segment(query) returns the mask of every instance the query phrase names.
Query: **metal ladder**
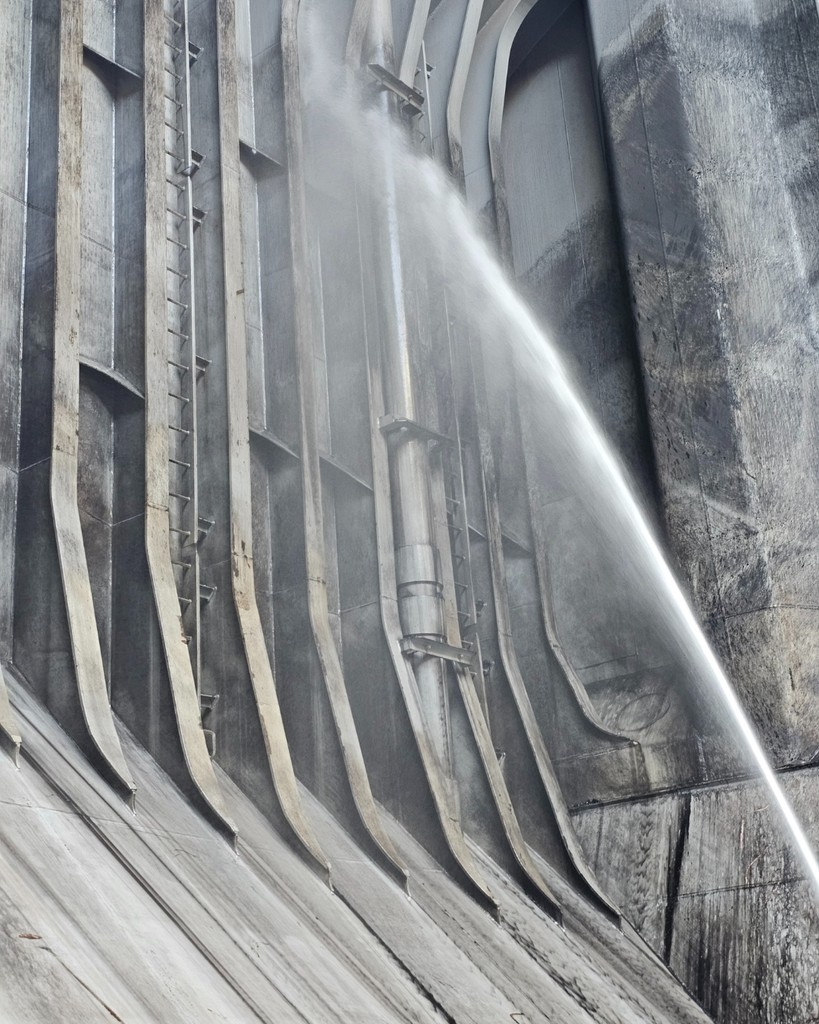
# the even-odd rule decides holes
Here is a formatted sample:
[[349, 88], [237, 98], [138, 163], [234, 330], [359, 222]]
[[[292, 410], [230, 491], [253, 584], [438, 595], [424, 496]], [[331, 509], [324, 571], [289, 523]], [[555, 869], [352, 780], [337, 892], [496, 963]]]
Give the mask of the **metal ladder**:
[[[484, 603], [476, 599], [473, 590], [469, 546], [468, 522], [465, 510], [465, 485], [460, 454], [456, 449], [442, 449], [447, 524], [449, 534], [453, 575], [461, 642], [462, 646], [476, 653], [476, 668], [483, 668], [480, 655], [480, 643], [477, 630], [477, 622]], [[483, 679], [478, 677], [479, 691], [483, 691]]]
[[169, 521], [171, 558], [185, 636], [201, 704], [201, 605], [213, 595], [213, 588], [203, 587], [200, 577], [199, 547], [212, 523], [200, 518], [198, 491], [197, 449], [197, 385], [209, 363], [197, 354], [194, 291], [194, 234], [203, 217], [193, 204], [192, 178], [202, 159], [191, 147], [190, 69], [200, 50], [191, 44], [188, 31], [187, 0], [165, 0], [165, 63], [166, 261], [169, 463]]

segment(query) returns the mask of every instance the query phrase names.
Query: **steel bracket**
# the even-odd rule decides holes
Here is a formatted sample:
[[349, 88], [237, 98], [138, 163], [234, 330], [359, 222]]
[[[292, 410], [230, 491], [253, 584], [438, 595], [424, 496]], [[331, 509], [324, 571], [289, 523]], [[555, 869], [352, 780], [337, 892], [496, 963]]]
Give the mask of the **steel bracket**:
[[425, 637], [405, 637], [400, 640], [400, 646], [403, 653], [408, 654], [416, 653], [436, 657], [462, 665], [474, 670], [476, 662], [476, 653], [463, 648]]
[[382, 87], [393, 93], [400, 100], [402, 113], [408, 113], [412, 117], [418, 116], [423, 112], [424, 96], [420, 91], [409, 85], [377, 63], [370, 63], [368, 66], [369, 70]]
[[388, 414], [378, 418], [379, 430], [386, 436], [397, 433], [406, 432], [408, 436], [412, 436], [432, 443], [437, 447], [454, 447], [454, 441], [446, 436], [436, 432], [408, 418]]

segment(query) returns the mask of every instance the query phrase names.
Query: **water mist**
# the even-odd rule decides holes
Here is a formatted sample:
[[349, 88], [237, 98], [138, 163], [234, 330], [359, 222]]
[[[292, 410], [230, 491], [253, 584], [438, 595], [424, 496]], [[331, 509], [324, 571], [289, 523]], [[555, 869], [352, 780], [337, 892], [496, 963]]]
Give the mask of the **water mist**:
[[[303, 21], [310, 50], [303, 79], [311, 141], [311, 170], [314, 180], [325, 177], [329, 192], [353, 194], [376, 216], [393, 216], [393, 201], [398, 203], [398, 222], [403, 250], [421, 260], [434, 261], [444, 277], [450, 320], [477, 344], [511, 347], [520, 379], [536, 398], [535, 428], [565, 489], [580, 498], [600, 541], [626, 569], [615, 585], [628, 589], [629, 603], [645, 620], [645, 629], [683, 665], [693, 692], [688, 696], [736, 745], [737, 774], [760, 774], [787, 828], [790, 839], [819, 897], [819, 863], [736, 693], [722, 669], [670, 567], [619, 462], [588, 411], [555, 348], [494, 255], [455, 186], [436, 161], [409, 143], [407, 128], [371, 104], [373, 81], [355, 81], [321, 41], [320, 17], [314, 8]], [[388, 203], [383, 170], [387, 165], [394, 178], [394, 195]]]

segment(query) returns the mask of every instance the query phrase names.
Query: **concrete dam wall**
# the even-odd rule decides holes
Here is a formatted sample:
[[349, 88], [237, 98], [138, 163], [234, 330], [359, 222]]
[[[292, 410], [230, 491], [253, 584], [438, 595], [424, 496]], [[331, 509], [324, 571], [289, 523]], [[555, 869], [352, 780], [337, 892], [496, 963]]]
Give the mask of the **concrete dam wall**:
[[819, 486], [817, 448], [819, 13], [808, 0], [0, 0], [0, 741], [0, 1018], [4, 1021], [390, 1021], [807, 1024], [819, 1018], [817, 897], [777, 818], [771, 795], [710, 705], [704, 682], [665, 632], [652, 589], [567, 462], [567, 439], [553, 427], [542, 386], [491, 294], [493, 280], [513, 279], [612, 447], [815, 848], [819, 839]]

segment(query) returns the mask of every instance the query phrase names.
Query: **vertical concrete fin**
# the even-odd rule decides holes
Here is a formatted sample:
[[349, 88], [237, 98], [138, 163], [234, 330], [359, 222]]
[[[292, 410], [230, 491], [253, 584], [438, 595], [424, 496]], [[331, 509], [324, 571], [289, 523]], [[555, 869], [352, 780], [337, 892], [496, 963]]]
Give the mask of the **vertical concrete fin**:
[[562, 920], [562, 912], [558, 900], [534, 862], [521, 830], [494, 747], [485, 715], [468, 668], [457, 663], [454, 668], [461, 696], [496, 809], [499, 815], [507, 842], [517, 863], [534, 888], [539, 903], [558, 920]]
[[164, 48], [165, 13], [163, 0], [144, 0], [144, 92], [146, 208], [145, 269], [145, 333], [146, 529], [145, 537], [148, 565], [180, 742], [187, 772], [218, 827], [232, 837], [237, 830], [228, 815], [210, 758], [202, 725], [197, 688], [185, 638], [171, 560], [169, 526], [168, 356], [165, 249], [166, 251]]
[[329, 880], [329, 866], [303, 808], [282, 719], [271, 662], [265, 642], [256, 597], [253, 567], [251, 483], [244, 283], [240, 189], [239, 142], [235, 0], [218, 0], [217, 42], [219, 83], [220, 167], [222, 201], [223, 258], [225, 303], [232, 578], [233, 597], [272, 780], [281, 809], [296, 837]]
[[52, 445], [50, 469], [50, 496], [56, 542], [80, 706], [89, 737], [101, 757], [103, 767], [116, 786], [130, 796], [136, 789], [123, 754], [111, 709], [97, 626], [78, 506], [79, 354], [81, 271], [82, 127], [83, 82], [83, 0], [65, 0], [60, 4], [58, 154], [55, 239], [55, 285], [52, 412]]
[[504, 673], [508, 681], [529, 747], [535, 760], [539, 777], [559, 830], [561, 841], [575, 871], [587, 890], [610, 914], [619, 919], [621, 913], [602, 891], [586, 861], [584, 853], [574, 830], [565, 800], [547, 750], [521, 673], [513, 643], [511, 616], [506, 581], [506, 574], [495, 467], [490, 435], [485, 420], [486, 412], [485, 389], [482, 378], [481, 353], [475, 353], [472, 360], [477, 392], [476, 408], [481, 462], [481, 474], [487, 523], [487, 534], [493, 595], [498, 632], [498, 642]]
[[529, 11], [534, 7], [536, 0], [516, 0], [500, 30], [495, 55], [487, 131], [493, 193], [495, 201], [495, 216], [501, 253], [507, 259], [511, 251], [511, 232], [502, 163], [500, 156], [502, 121], [511, 48], [518, 30]]
[[357, 69], [361, 63], [363, 51], [368, 30], [373, 0], [355, 0], [347, 37], [345, 56], [347, 66]]
[[479, 900], [496, 912], [497, 904], [479, 869], [465, 840], [444, 772], [429, 737], [414, 674], [399, 646], [402, 633], [397, 602], [397, 585], [394, 560], [394, 543], [387, 441], [377, 425], [384, 411], [382, 376], [376, 355], [368, 346], [369, 388], [373, 477], [381, 618], [383, 630], [424, 771], [433, 799], [436, 814], [448, 848], [466, 876]]
[[410, 23], [400, 64], [399, 73], [399, 79], [412, 86], [420, 53], [427, 21], [431, 5], [430, 0], [414, 0]]
[[10, 704], [8, 692], [3, 673], [2, 666], [0, 666], [0, 742], [11, 755], [16, 764], [18, 763], [19, 753], [22, 742], [16, 718]]
[[281, 39], [284, 72], [285, 110], [293, 267], [294, 303], [301, 437], [301, 455], [309, 616], [313, 635], [352, 794], [360, 820], [388, 866], [403, 881], [406, 877], [406, 870], [383, 826], [373, 797], [345, 684], [338, 652], [330, 626], [326, 585], [320, 468], [317, 437], [315, 387], [313, 361], [314, 324], [308, 250], [307, 220], [297, 23], [300, 0], [283, 0]]
[[463, 101], [483, 7], [483, 0], [467, 0], [467, 4], [446, 106], [446, 123], [450, 165], [453, 175], [462, 188], [464, 183], [463, 147], [461, 121]]

